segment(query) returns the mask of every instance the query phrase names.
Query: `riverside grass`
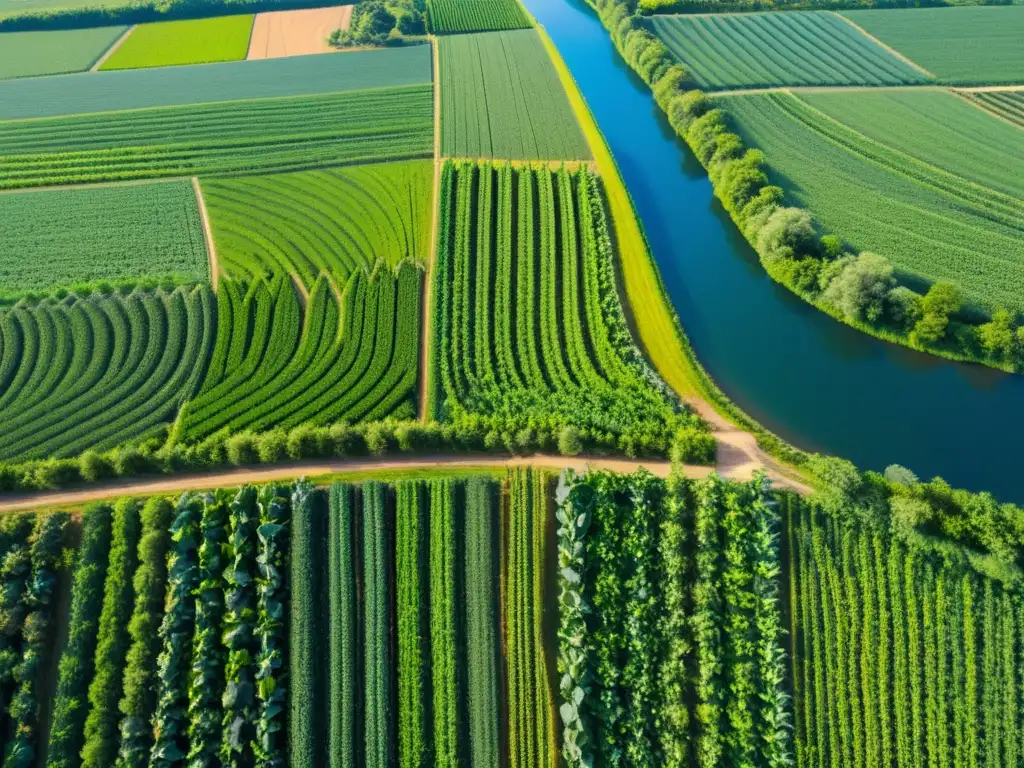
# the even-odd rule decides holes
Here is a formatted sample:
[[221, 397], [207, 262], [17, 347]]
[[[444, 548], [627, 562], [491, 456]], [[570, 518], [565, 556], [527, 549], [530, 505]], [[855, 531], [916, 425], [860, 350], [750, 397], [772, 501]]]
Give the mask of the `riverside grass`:
[[123, 26], [112, 26], [87, 29], [0, 33], [0, 80], [5, 79], [88, 71], [128, 28]]
[[49, 292], [56, 288], [107, 280], [173, 279], [201, 284], [209, 281], [209, 266], [197, 202], [191, 183], [183, 180], [142, 185], [37, 191], [4, 196], [0, 209], [0, 253], [11, 255], [0, 264], [0, 297], [11, 297], [30, 292]]
[[137, 26], [122, 44], [101, 66], [101, 70], [133, 69], [233, 61], [238, 61], [246, 58], [254, 15], [246, 14], [202, 19], [159, 22]]
[[683, 64], [697, 83], [706, 90], [822, 85], [892, 85], [927, 82], [927, 76], [890, 52], [836, 15], [830, 13], [792, 11], [785, 13], [758, 13], [735, 15], [655, 16], [650, 21], [651, 29]]
[[[804, 99], [787, 93], [728, 97], [726, 105], [745, 144], [762, 150], [769, 160], [771, 181], [782, 186], [791, 201], [810, 210], [825, 229], [838, 235], [858, 251], [870, 251], [888, 258], [905, 281], [918, 284], [947, 279], [962, 288], [969, 307], [982, 311], [1001, 306], [1014, 311], [1024, 307], [1024, 204], [1018, 194], [1022, 184], [1013, 171], [1020, 163], [983, 144], [1001, 135], [1006, 146], [1024, 147], [1020, 132], [950, 96], [921, 93], [896, 96], [857, 92], [836, 100], [824, 95]], [[872, 136], [858, 132], [814, 107], [816, 103], [845, 116]]]

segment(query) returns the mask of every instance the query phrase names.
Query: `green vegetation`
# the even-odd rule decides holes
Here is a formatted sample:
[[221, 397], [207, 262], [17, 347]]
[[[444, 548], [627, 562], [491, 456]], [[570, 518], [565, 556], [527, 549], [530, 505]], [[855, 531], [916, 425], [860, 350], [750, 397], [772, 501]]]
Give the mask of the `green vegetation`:
[[[71, 75], [50, 77], [45, 80], [10, 80], [0, 82], [0, 120], [34, 118], [222, 102], [333, 94], [346, 91], [391, 88], [431, 83], [431, 47], [424, 45], [378, 51], [355, 51], [345, 56], [304, 56], [171, 68], [160, 68], [94, 73], [87, 78]], [[65, 139], [75, 132], [69, 125], [61, 135]], [[308, 117], [313, 105], [305, 104], [302, 110]], [[258, 115], [249, 115], [248, 122], [260, 122]]]
[[391, 693], [391, 678], [393, 665], [391, 661], [392, 628], [390, 620], [390, 596], [389, 581], [392, 570], [392, 556], [389, 546], [392, 540], [393, 514], [385, 505], [385, 488], [380, 482], [372, 481], [363, 485], [363, 501], [364, 507], [363, 530], [364, 537], [363, 562], [365, 611], [364, 616], [364, 650], [365, 754], [367, 768], [387, 768], [393, 764], [395, 750], [391, 733], [394, 714], [396, 710]]
[[201, 221], [192, 185], [186, 180], [142, 185], [28, 192], [4, 196], [0, 211], [0, 252], [10, 255], [0, 265], [0, 297], [11, 298], [30, 292], [48, 292], [58, 287], [109, 281], [121, 282], [148, 278], [195, 283], [208, 282], [209, 268]]
[[745, 143], [764, 151], [771, 170], [768, 178], [783, 187], [789, 199], [813, 212], [820, 224], [860, 251], [870, 251], [889, 259], [900, 274], [930, 281], [948, 280], [961, 288], [968, 302], [980, 307], [1004, 306], [1016, 310], [1024, 308], [1024, 206], [1022, 202], [1024, 163], [1006, 155], [1006, 146], [1024, 146], [1021, 132], [985, 115], [950, 94], [930, 93], [814, 95], [805, 99], [783, 94], [734, 97], [725, 102]]
[[49, 75], [84, 71], [91, 68], [101, 57], [126, 31], [126, 27], [117, 26], [78, 30], [31, 32], [11, 32], [0, 35], [0, 79]]
[[441, 151], [444, 156], [470, 158], [542, 159], [587, 159], [591, 155], [558, 78], [536, 32], [531, 30], [447, 36], [439, 39], [441, 91]]
[[317, 609], [323, 587], [318, 575], [318, 549], [321, 505], [317, 503], [316, 492], [311, 485], [300, 481], [294, 492], [289, 564], [290, 606], [289, 637], [288, 645], [289, 657], [288, 683], [291, 691], [288, 712], [289, 765], [311, 768], [316, 765], [318, 736], [316, 732], [317, 708], [314, 704], [316, 700], [319, 653], [323, 636], [319, 631], [321, 623]]
[[1024, 92], [997, 92], [985, 92], [963, 93], [963, 95], [979, 104], [984, 108], [1024, 129]]
[[[327, 577], [330, 585], [329, 604], [328, 727], [329, 768], [355, 768], [357, 743], [356, 724], [358, 695], [357, 683], [358, 603], [356, 591], [357, 572], [354, 543], [358, 509], [354, 486], [335, 482], [330, 491], [327, 554], [328, 558]], [[399, 717], [410, 717], [413, 711], [404, 709], [404, 688], [408, 683], [409, 664], [405, 618], [409, 603], [403, 599], [405, 579], [417, 577], [417, 559], [406, 561], [407, 547], [416, 544], [402, 537], [409, 534], [407, 514], [418, 515], [419, 509], [415, 503], [403, 503], [403, 490], [399, 488], [397, 533], [397, 590], [399, 597], [398, 640], [399, 652]], [[407, 748], [404, 741], [398, 746], [403, 768], [407, 765]], [[414, 666], [415, 674], [422, 675], [418, 655]], [[400, 732], [403, 739], [410, 735], [403, 728]], [[418, 653], [420, 645], [417, 638], [414, 650]]]
[[[395, 570], [397, 601], [396, 631], [397, 635], [398, 721], [398, 765], [402, 768], [428, 768], [430, 752], [430, 740], [427, 703], [430, 674], [425, 661], [429, 612], [425, 599], [428, 589], [426, 566], [428, 562], [426, 529], [427, 523], [427, 490], [425, 482], [401, 481], [395, 483], [396, 503], [396, 519]], [[344, 596], [347, 600], [352, 586], [346, 581]], [[352, 766], [351, 761], [340, 765]]]
[[834, 14], [818, 12], [789, 12], [715, 16], [656, 16], [651, 21], [652, 31], [682, 63], [698, 86], [709, 90], [810, 85], [872, 85], [918, 83], [926, 81], [926, 76], [879, 45]]
[[413, 161], [286, 174], [203, 180], [202, 191], [210, 218], [220, 268], [233, 278], [250, 279], [275, 273], [297, 275], [308, 289], [324, 273], [343, 285], [353, 271], [372, 267], [379, 259], [392, 267], [405, 258], [424, 262], [429, 251], [430, 203], [434, 167], [430, 161]]
[[3, 344], [0, 362], [0, 419], [6, 425], [0, 438], [0, 459], [78, 455], [88, 449], [102, 450], [154, 434], [175, 418], [180, 404], [198, 390], [214, 340], [215, 297], [205, 286], [149, 293], [135, 291], [126, 296], [97, 294], [60, 300], [48, 299], [35, 304], [21, 303], [0, 313]]
[[429, 156], [432, 146], [432, 95], [429, 85], [404, 88], [371, 90], [310, 97], [244, 101], [0, 123], [0, 188], [7, 188], [203, 174], [285, 171], [355, 162]]
[[[229, 433], [278, 427], [290, 428], [302, 424], [327, 424], [339, 421], [379, 420], [397, 412], [411, 414], [417, 376], [422, 271], [406, 261], [392, 274], [389, 270], [357, 271], [350, 277], [340, 301], [330, 281], [323, 276], [317, 280], [303, 308], [292, 282], [286, 276], [246, 285], [227, 280], [218, 294], [220, 324], [207, 371], [198, 395], [181, 411], [175, 429], [176, 436], [194, 442], [226, 429]], [[283, 432], [277, 455], [285, 449]]]
[[463, 692], [459, 689], [459, 672], [456, 665], [460, 639], [457, 634], [457, 620], [460, 597], [456, 580], [457, 559], [456, 555], [455, 480], [439, 480], [430, 485], [429, 526], [429, 561], [428, 565], [430, 610], [429, 621], [430, 668], [432, 693], [434, 765], [440, 768], [458, 768], [458, 736], [463, 725], [459, 719], [459, 706]]
[[431, 31], [436, 34], [475, 32], [530, 28], [532, 24], [516, 0], [427, 0], [427, 21]]
[[422, 42], [426, 33], [426, 24], [423, 12], [423, 0], [361, 0], [354, 5], [349, 26], [345, 29], [336, 29], [329, 37], [329, 44], [339, 47], [366, 46], [399, 46], [411, 42]]
[[184, 21], [169, 21], [137, 26], [119, 48], [101, 65], [101, 70], [114, 70], [221, 62], [242, 60], [246, 58], [254, 16], [250, 14]]
[[713, 452], [670, 391], [650, 369], [630, 339], [616, 291], [609, 235], [598, 181], [590, 172], [448, 164], [443, 169], [434, 309], [436, 387], [433, 406], [437, 415], [448, 418], [474, 414], [485, 416], [494, 431], [492, 441], [513, 448], [520, 432], [541, 429], [567, 440], [566, 453], [579, 452], [584, 445], [637, 453], [665, 453], [677, 439], [688, 460], [707, 461]]
[[1024, 7], [1017, 6], [906, 9], [849, 11], [842, 14], [871, 34], [935, 75], [940, 82], [961, 85], [1020, 83], [1024, 80], [1024, 47], [1019, 43], [1024, 36]]

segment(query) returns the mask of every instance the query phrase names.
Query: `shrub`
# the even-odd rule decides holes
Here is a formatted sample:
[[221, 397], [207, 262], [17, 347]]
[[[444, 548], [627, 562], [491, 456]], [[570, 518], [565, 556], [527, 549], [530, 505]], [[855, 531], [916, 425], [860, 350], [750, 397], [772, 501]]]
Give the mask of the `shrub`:
[[717, 454], [717, 444], [715, 438], [708, 432], [699, 430], [693, 427], [683, 427], [675, 434], [671, 448], [670, 457], [673, 462], [707, 465], [714, 465]]
[[581, 454], [583, 447], [580, 431], [575, 426], [567, 425], [559, 432], [558, 443], [558, 449], [560, 454], [564, 456], [575, 456]]
[[768, 260], [806, 256], [814, 256], [818, 254], [817, 238], [809, 211], [798, 208], [779, 208], [772, 212], [756, 236], [756, 249], [761, 256]]
[[904, 286], [897, 286], [888, 293], [888, 313], [893, 322], [905, 329], [912, 328], [920, 318], [922, 313], [922, 299], [921, 295]]
[[262, 434], [257, 440], [257, 450], [260, 462], [266, 464], [276, 463], [282, 461], [287, 455], [287, 435], [282, 429], [275, 429]]
[[115, 468], [112, 462], [107, 458], [92, 450], [88, 450], [79, 457], [79, 469], [82, 479], [88, 482], [93, 482], [111, 477], [115, 475]]
[[246, 431], [235, 434], [226, 442], [226, 452], [228, 460], [233, 466], [239, 466], [257, 463], [259, 459], [257, 444], [257, 436], [250, 432]]
[[866, 252], [846, 262], [843, 269], [832, 281], [823, 293], [823, 299], [835, 306], [849, 319], [876, 322], [882, 317], [890, 290], [895, 286], [892, 265], [884, 258], [875, 254]]
[[372, 455], [379, 456], [384, 456], [388, 451], [388, 435], [386, 425], [379, 423], [375, 423], [367, 426], [364, 435], [367, 448]]

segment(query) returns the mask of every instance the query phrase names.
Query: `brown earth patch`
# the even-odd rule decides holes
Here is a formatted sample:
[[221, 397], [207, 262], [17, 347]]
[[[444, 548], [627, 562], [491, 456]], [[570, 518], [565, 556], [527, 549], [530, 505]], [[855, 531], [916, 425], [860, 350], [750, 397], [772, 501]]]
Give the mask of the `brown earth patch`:
[[256, 14], [251, 37], [247, 58], [252, 59], [274, 58], [333, 52], [333, 48], [327, 42], [327, 38], [336, 29], [346, 29], [351, 21], [353, 5], [344, 5], [325, 8], [266, 12]]

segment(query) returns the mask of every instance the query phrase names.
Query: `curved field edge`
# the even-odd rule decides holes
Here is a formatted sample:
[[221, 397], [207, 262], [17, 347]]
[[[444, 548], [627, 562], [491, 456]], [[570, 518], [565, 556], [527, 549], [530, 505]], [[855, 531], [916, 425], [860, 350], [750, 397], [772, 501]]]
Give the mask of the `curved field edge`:
[[592, 153], [602, 180], [612, 221], [617, 262], [626, 296], [627, 318], [634, 336], [661, 376], [699, 415], [711, 424], [716, 438], [723, 438], [722, 431], [731, 425], [753, 435], [759, 448], [789, 466], [775, 466], [776, 470], [804, 475], [797, 468], [805, 462], [807, 455], [757, 423], [724, 394], [698, 360], [669, 297], [632, 200], [609, 147], [570, 71], [543, 26], [535, 25], [544, 46], [550, 56]]

